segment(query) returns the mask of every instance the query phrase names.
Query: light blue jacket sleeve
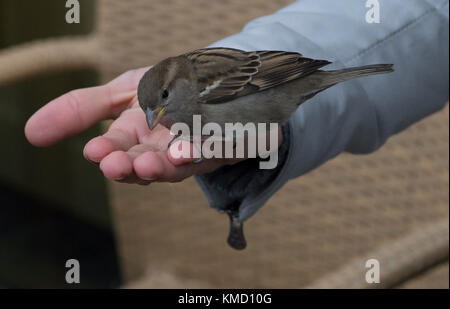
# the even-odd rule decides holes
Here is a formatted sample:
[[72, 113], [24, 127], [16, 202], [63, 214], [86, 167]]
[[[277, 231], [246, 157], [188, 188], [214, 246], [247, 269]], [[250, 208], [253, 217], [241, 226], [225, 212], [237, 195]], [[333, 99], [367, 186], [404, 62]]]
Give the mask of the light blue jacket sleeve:
[[[444, 107], [449, 96], [449, 0], [378, 0], [380, 11], [380, 23], [366, 23], [366, 13], [371, 8], [365, 7], [366, 1], [356, 0], [337, 1], [333, 0], [303, 0], [294, 3], [271, 15], [259, 18], [249, 23], [241, 32], [212, 45], [247, 50], [282, 50], [299, 52], [307, 57], [332, 61], [325, 69], [333, 69], [380, 63], [394, 63], [395, 73], [363, 78], [339, 84], [319, 94], [299, 107], [289, 122], [288, 150], [283, 163], [273, 172], [277, 175], [267, 183], [242, 196], [239, 219], [244, 220], [252, 215], [278, 190], [289, 180], [304, 174], [344, 151], [355, 153], [369, 153], [375, 151], [391, 136], [403, 130], [413, 123]], [[220, 208], [221, 195], [216, 192], [210, 178], [196, 177], [211, 205], [216, 208]]]

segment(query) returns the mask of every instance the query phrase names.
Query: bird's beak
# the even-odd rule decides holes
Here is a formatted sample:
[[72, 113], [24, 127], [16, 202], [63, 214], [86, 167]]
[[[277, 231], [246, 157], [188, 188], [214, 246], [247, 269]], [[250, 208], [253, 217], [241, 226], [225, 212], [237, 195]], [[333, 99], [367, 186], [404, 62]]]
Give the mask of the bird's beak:
[[153, 130], [154, 128], [159, 122], [164, 115], [165, 111], [165, 108], [163, 107], [158, 107], [154, 110], [149, 109], [151, 108], [147, 108], [145, 114], [146, 112], [146, 118], [148, 126], [150, 130]]

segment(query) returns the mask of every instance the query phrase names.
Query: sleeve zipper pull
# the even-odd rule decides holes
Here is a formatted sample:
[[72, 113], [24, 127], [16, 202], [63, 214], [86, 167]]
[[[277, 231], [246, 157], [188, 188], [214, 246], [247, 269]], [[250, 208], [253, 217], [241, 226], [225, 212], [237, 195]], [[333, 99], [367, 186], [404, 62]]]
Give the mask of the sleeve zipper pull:
[[230, 227], [229, 234], [227, 240], [228, 244], [233, 248], [237, 250], [241, 250], [245, 249], [247, 244], [244, 236], [243, 229], [243, 222], [240, 222], [236, 219], [238, 218], [234, 211], [227, 211], [228, 215], [230, 219]]

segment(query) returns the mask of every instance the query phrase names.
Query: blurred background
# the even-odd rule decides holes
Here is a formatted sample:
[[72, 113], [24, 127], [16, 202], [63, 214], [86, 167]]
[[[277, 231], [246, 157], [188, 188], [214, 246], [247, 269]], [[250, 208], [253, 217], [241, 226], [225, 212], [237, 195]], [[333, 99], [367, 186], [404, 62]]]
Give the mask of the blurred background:
[[[30, 1], [22, 0], [0, 0], [0, 137], [6, 141], [1, 149], [0, 186], [0, 287], [13, 288], [80, 287], [171, 288], [210, 287], [221, 288], [349, 288], [371, 288], [365, 281], [365, 262], [371, 258], [379, 259], [382, 269], [382, 282], [375, 287], [424, 288], [448, 288], [449, 144], [449, 114], [448, 107], [391, 138], [383, 148], [374, 154], [357, 157], [343, 154], [314, 171], [287, 184], [246, 225], [248, 248], [241, 252], [230, 249], [225, 242], [228, 230], [228, 218], [209, 208], [199, 188], [192, 179], [176, 184], [154, 184], [147, 187], [107, 182], [98, 168], [83, 159], [82, 150], [86, 142], [103, 131], [108, 124], [99, 125], [58, 145], [43, 149], [34, 148], [26, 142], [23, 131], [26, 120], [43, 104], [71, 89], [95, 85], [109, 80], [129, 69], [150, 65], [168, 56], [203, 47], [240, 30], [250, 20], [276, 11], [293, 1], [184, 0], [80, 0], [81, 24], [67, 24], [65, 20], [67, 9], [63, 0]], [[72, 258], [79, 259], [81, 266], [81, 283], [76, 286], [65, 283], [66, 261]]]

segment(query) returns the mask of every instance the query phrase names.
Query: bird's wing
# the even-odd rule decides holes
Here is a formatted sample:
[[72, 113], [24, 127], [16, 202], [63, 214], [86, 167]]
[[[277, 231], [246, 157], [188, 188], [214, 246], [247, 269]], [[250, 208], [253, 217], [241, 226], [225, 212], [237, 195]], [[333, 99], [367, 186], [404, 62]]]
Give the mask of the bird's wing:
[[209, 104], [214, 103], [223, 103], [245, 95], [268, 89], [307, 75], [330, 63], [324, 60], [316, 60], [303, 57], [298, 53], [279, 51], [260, 51], [246, 52], [241, 50], [226, 48], [207, 48], [191, 52], [186, 55], [193, 65], [197, 78], [201, 102]]

